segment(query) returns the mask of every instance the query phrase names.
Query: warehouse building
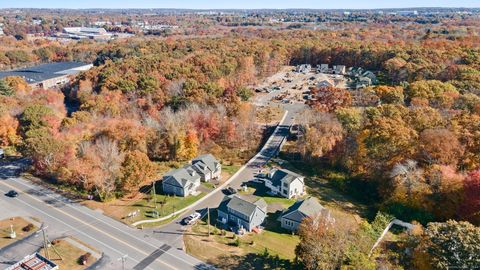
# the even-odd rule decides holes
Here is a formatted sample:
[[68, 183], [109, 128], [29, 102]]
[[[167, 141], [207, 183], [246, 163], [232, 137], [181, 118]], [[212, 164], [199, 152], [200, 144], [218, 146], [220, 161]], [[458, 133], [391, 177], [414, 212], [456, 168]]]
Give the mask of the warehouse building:
[[24, 79], [28, 84], [34, 88], [41, 88], [46, 89], [61, 86], [69, 83], [72, 77], [83, 71], [89, 70], [94, 65], [81, 62], [57, 62], [51, 63], [43, 64], [27, 68], [8, 71], [0, 71], [0, 79], [12, 76], [18, 76]]

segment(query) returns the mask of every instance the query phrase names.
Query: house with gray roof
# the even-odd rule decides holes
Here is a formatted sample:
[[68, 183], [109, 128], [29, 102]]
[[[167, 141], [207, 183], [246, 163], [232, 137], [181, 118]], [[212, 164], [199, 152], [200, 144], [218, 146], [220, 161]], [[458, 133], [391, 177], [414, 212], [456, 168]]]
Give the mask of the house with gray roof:
[[267, 203], [261, 198], [236, 195], [225, 196], [217, 209], [218, 215], [218, 222], [231, 227], [236, 232], [240, 232], [244, 230], [250, 232], [254, 229], [259, 227], [264, 221], [267, 215]]
[[201, 181], [201, 177], [191, 165], [188, 165], [181, 168], [173, 170], [167, 173], [163, 178], [162, 185], [164, 193], [169, 194], [173, 194], [177, 196], [185, 197], [196, 193]]
[[201, 181], [208, 182], [212, 180], [219, 179], [221, 175], [221, 165], [220, 163], [213, 155], [209, 154], [206, 154], [199, 156], [192, 160], [192, 166], [197, 172], [201, 177]]
[[346, 72], [346, 66], [344, 65], [337, 65], [333, 66], [333, 73], [339, 75], [344, 75]]
[[272, 194], [278, 195], [289, 199], [293, 197], [298, 197], [304, 195], [305, 193], [304, 176], [298, 174], [288, 170], [284, 169], [280, 169], [274, 168], [268, 174], [268, 176], [265, 180], [265, 187], [269, 189]]
[[290, 207], [283, 212], [280, 218], [281, 226], [283, 228], [292, 231], [297, 231], [302, 221], [307, 217], [314, 217], [318, 215], [325, 215], [326, 218], [330, 219], [330, 212], [320, 204], [316, 198], [312, 197], [305, 198], [307, 199], [297, 201]]

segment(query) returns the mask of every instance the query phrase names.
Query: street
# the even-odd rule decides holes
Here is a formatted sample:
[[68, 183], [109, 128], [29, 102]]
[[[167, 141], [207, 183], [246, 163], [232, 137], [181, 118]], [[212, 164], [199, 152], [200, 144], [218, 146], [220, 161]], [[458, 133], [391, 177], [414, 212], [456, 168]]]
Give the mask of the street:
[[[0, 219], [16, 216], [25, 216], [36, 217], [48, 227], [47, 231], [50, 240], [61, 237], [72, 236], [77, 238], [103, 252], [103, 257], [94, 269], [161, 269], [212, 269], [214, 268], [187, 254], [183, 250], [183, 234], [186, 228], [178, 222], [193, 211], [187, 211], [169, 224], [159, 228], [141, 230], [135, 229], [104, 215], [100, 212], [90, 209], [68, 199], [46, 188], [36, 185], [18, 175], [24, 164], [7, 163], [0, 167], [0, 193], [4, 194], [13, 188], [21, 194], [16, 198], [9, 198], [5, 196], [0, 196]], [[298, 112], [305, 107], [301, 104], [280, 104], [287, 112], [279, 125], [260, 151], [228, 181], [228, 185], [238, 189], [242, 184], [252, 179], [259, 168], [276, 154], [280, 146], [289, 133], [289, 128]], [[13, 262], [19, 260], [29, 253], [33, 253], [41, 247], [42, 241], [37, 234], [9, 248], [0, 251], [0, 266], [8, 266]], [[210, 208], [216, 208], [224, 196], [221, 187], [214, 191], [204, 200], [192, 205], [190, 209], [203, 210]], [[269, 103], [263, 97], [259, 103]]]
[[[0, 181], [0, 203], [1, 207], [0, 218], [26, 215], [38, 218], [48, 227], [48, 233], [50, 240], [60, 237], [69, 236], [75, 237], [103, 252], [104, 256], [96, 269], [122, 269], [122, 264], [120, 258], [126, 254], [125, 269], [207, 269], [211, 267], [162, 241], [152, 237], [149, 233], [131, 228], [100, 213], [68, 200], [64, 197], [19, 177], [15, 177], [6, 179], [2, 177]], [[42, 240], [35, 236], [22, 243], [4, 251], [0, 255], [0, 267], [4, 267], [30, 253], [36, 251], [40, 246]], [[21, 194], [16, 198], [9, 198], [2, 195], [13, 188]]]

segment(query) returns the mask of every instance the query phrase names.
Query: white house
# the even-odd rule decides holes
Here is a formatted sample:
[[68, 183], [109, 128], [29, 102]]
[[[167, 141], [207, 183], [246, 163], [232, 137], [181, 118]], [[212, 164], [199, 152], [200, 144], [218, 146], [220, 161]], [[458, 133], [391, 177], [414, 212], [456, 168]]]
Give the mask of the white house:
[[333, 65], [333, 70], [334, 74], [340, 75], [344, 75], [346, 72], [346, 66], [342, 65], [335, 65], [334, 67]]
[[305, 193], [304, 177], [300, 175], [285, 169], [272, 169], [269, 173], [267, 178], [265, 181], [265, 187], [270, 189], [271, 193], [284, 197], [288, 198], [297, 197], [304, 195]]
[[192, 160], [192, 166], [198, 173], [201, 177], [201, 181], [208, 182], [212, 180], [219, 179], [221, 175], [221, 166], [220, 162], [212, 155], [210, 154], [207, 154], [199, 156]]

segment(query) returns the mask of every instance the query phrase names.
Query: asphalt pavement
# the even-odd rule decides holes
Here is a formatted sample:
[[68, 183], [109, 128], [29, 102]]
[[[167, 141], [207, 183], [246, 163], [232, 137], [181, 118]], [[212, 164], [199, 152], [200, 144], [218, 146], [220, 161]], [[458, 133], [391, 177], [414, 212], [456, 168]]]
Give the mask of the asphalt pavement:
[[[12, 189], [17, 190], [20, 194], [16, 199], [0, 195], [0, 217], [17, 216], [22, 216], [26, 215], [40, 219], [47, 227], [47, 233], [51, 241], [58, 237], [73, 236], [103, 252], [104, 256], [97, 269], [122, 269], [122, 257], [126, 256], [125, 269], [212, 269], [212, 267], [159, 239], [153, 236], [148, 232], [129, 227], [124, 224], [70, 200], [50, 190], [31, 183], [27, 180], [20, 177], [0, 177], [0, 193], [3, 194]], [[0, 255], [0, 267], [6, 266], [39, 248], [41, 242], [35, 236], [21, 244], [2, 251]], [[12, 170], [10, 164], [8, 170]]]
[[[21, 194], [16, 198], [10, 198], [0, 195], [0, 217], [28, 216], [40, 219], [47, 228], [47, 234], [51, 240], [60, 237], [73, 236], [103, 252], [102, 260], [95, 269], [182, 269], [212, 269], [214, 268], [187, 254], [183, 250], [183, 234], [186, 228], [180, 224], [180, 220], [192, 212], [187, 212], [169, 224], [160, 228], [140, 230], [128, 226], [104, 215], [100, 212], [88, 208], [66, 198], [48, 189], [34, 184], [18, 175], [24, 165], [22, 162], [0, 164], [0, 194], [3, 194], [13, 189]], [[229, 186], [237, 188], [254, 178], [254, 174], [269, 160], [275, 156], [280, 146], [289, 134], [289, 128], [293, 123], [295, 117], [306, 105], [298, 104], [274, 104], [280, 106], [289, 111], [259, 153], [246, 164], [229, 182]], [[24, 256], [37, 250], [41, 245], [41, 237], [35, 235], [14, 246], [0, 250], [0, 267], [6, 267], [19, 260]], [[193, 209], [203, 211], [208, 208], [216, 208], [224, 196], [222, 190], [215, 190], [208, 198], [195, 205]], [[254, 102], [258, 105], [271, 106], [270, 98], [279, 93], [270, 93], [267, 98], [261, 97]]]

